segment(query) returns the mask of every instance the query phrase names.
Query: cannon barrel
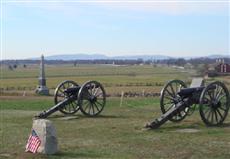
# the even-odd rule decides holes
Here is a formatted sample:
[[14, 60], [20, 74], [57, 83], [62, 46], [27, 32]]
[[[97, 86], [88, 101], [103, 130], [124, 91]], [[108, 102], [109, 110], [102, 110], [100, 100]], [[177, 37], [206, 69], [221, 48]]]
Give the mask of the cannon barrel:
[[77, 97], [76, 96], [72, 96], [68, 98], [67, 98], [60, 102], [55, 105], [49, 109], [45, 111], [44, 111], [38, 115], [34, 117], [39, 118], [45, 118], [52, 114], [53, 113], [61, 109], [70, 102], [74, 100], [76, 100]]
[[194, 93], [199, 94], [202, 92], [205, 87], [197, 87], [193, 88], [183, 88], [177, 93], [182, 97], [188, 97], [194, 94]]
[[159, 127], [170, 119], [177, 114], [178, 114], [178, 112], [182, 111], [187, 107], [193, 103], [191, 103], [192, 101], [188, 98], [184, 99], [186, 100], [181, 101], [176, 104], [175, 105], [175, 106], [170, 109], [165, 113], [161, 115], [161, 116], [150, 123], [149, 123], [144, 127], [148, 128], [155, 129]]
[[[182, 97], [187, 97], [192, 96], [195, 92], [195, 94], [199, 94], [200, 96], [201, 92], [206, 88], [203, 86], [199, 87], [189, 88], [183, 88], [177, 93]], [[210, 87], [210, 90], [216, 89], [216, 85], [215, 87], [214, 85]]]

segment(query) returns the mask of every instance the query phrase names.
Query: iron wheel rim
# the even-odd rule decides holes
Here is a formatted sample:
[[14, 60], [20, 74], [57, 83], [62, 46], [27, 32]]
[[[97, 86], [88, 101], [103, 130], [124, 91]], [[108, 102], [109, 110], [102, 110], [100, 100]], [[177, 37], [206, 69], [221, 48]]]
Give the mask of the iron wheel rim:
[[[70, 97], [66, 94], [64, 90], [68, 88], [75, 87], [79, 86], [76, 82], [68, 80], [67, 81], [63, 81], [63, 82], [59, 84], [55, 90], [54, 97], [54, 103], [56, 104]], [[74, 101], [71, 101], [67, 104], [61, 109], [58, 110], [64, 114], [68, 115], [75, 114], [79, 109], [79, 108], [78, 104], [76, 100], [72, 100]], [[77, 94], [76, 95], [77, 97]]]

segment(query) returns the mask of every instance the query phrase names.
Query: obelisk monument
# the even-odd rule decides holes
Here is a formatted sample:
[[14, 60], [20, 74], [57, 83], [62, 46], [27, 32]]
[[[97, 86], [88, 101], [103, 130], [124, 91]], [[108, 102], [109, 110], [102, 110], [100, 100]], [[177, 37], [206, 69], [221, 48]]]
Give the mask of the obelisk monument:
[[49, 90], [46, 86], [45, 70], [44, 61], [44, 57], [42, 54], [41, 58], [40, 67], [40, 75], [38, 79], [39, 79], [39, 84], [37, 88], [36, 89], [36, 93], [43, 95], [49, 95]]

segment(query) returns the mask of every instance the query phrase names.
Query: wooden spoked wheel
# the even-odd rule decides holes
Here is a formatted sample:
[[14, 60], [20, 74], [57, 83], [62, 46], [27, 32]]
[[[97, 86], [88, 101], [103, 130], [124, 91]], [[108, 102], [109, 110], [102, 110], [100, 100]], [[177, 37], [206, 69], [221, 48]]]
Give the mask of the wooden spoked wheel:
[[[179, 80], [172, 80], [167, 83], [161, 91], [160, 102], [160, 104], [161, 110], [163, 114], [170, 110], [171, 108], [175, 107], [176, 104], [182, 100], [178, 93], [182, 88], [186, 88], [187, 87], [185, 83], [183, 81]], [[171, 118], [169, 120], [174, 122], [178, 122], [184, 119], [186, 116], [189, 109], [190, 108], [185, 108], [185, 109], [179, 112]]]
[[222, 124], [228, 114], [230, 101], [228, 89], [226, 87], [222, 82], [217, 81], [208, 85], [203, 91], [200, 98], [199, 110], [200, 112], [201, 118], [207, 126], [216, 126]]
[[78, 95], [78, 102], [80, 109], [82, 113], [88, 116], [95, 116], [101, 113], [102, 109], [103, 110], [106, 103], [106, 95], [105, 91], [103, 87], [99, 82], [95, 81], [88, 81], [90, 82], [86, 82], [81, 88]]
[[[76, 96], [77, 98], [77, 94], [78, 92], [75, 94], [68, 93], [65, 91], [69, 88], [79, 87], [78, 86], [78, 84], [73, 81], [72, 81], [66, 80], [68, 81], [65, 81], [59, 84], [55, 90], [54, 97], [54, 103], [56, 104], [63, 101], [64, 100], [70, 98], [72, 96]], [[72, 100], [71, 102], [71, 100], [61, 109], [58, 110], [64, 114], [72, 114], [76, 113], [79, 109], [79, 107], [77, 101], [78, 100]]]

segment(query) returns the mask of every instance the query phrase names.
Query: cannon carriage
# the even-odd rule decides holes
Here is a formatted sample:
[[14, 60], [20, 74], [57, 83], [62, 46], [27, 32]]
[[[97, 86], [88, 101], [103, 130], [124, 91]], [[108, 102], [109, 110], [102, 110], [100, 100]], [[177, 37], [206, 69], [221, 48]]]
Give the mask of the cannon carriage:
[[217, 126], [222, 124], [227, 116], [229, 109], [230, 105], [230, 101], [229, 92], [226, 86], [222, 82], [218, 81], [213, 82], [205, 86], [203, 78], [194, 78], [189, 89], [186, 85], [182, 80], [174, 80], [170, 81], [165, 85], [161, 91], [160, 102], [160, 107], [162, 112], [161, 116], [145, 126], [145, 127], [154, 129], [159, 127], [163, 124], [169, 120], [173, 122], [178, 122], [183, 120], [186, 116], [191, 115], [194, 111], [196, 106], [199, 106], [199, 111], [202, 121], [208, 126]]
[[102, 111], [103, 110], [106, 103], [106, 94], [104, 88], [99, 82], [95, 81], [89, 81], [85, 83], [81, 86], [77, 84], [77, 83], [73, 81], [67, 80], [59, 84], [55, 90], [54, 97], [54, 101], [55, 105], [49, 109], [47, 110], [42, 112], [35, 117], [40, 118], [45, 118], [57, 111], [59, 111], [66, 115], [69, 115], [74, 114], [80, 110], [84, 115], [91, 117], [99, 115]]

